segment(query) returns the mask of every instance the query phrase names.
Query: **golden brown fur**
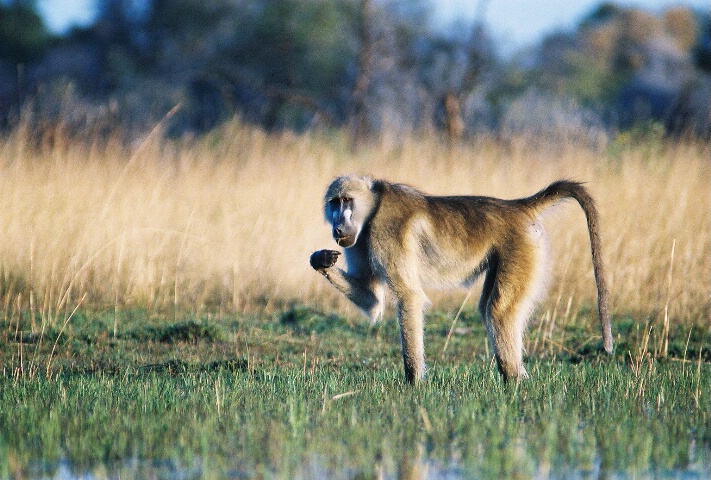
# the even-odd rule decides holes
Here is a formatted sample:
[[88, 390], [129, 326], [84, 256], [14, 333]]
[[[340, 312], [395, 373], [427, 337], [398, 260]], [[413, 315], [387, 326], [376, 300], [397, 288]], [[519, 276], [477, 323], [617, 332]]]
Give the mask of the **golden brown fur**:
[[522, 361], [524, 329], [529, 316], [542, 293], [545, 275], [547, 244], [546, 235], [538, 219], [540, 212], [555, 202], [568, 198], [576, 199], [586, 214], [591, 244], [594, 269], [598, 290], [598, 301], [605, 351], [612, 352], [612, 343], [597, 214], [593, 200], [581, 184], [568, 181], [557, 181], [529, 198], [510, 200], [473, 196], [429, 196], [409, 186], [357, 176], [345, 176], [334, 179], [325, 196], [325, 217], [332, 224], [334, 240], [345, 249], [347, 271], [334, 266], [340, 252], [329, 250], [316, 251], [311, 258], [311, 265], [376, 322], [383, 313], [385, 286], [389, 287], [397, 299], [406, 380], [419, 383], [425, 376], [423, 325], [423, 309], [428, 301], [423, 288], [471, 283], [479, 274], [486, 272], [479, 306], [499, 368], [505, 379], [520, 379], [528, 377]]

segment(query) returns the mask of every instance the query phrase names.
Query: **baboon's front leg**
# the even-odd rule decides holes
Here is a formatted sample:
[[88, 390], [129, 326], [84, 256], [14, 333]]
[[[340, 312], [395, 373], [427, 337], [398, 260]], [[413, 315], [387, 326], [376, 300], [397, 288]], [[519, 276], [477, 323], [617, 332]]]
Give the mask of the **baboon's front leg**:
[[330, 250], [321, 250], [313, 253], [310, 259], [311, 266], [320, 273], [325, 276], [327, 280], [358, 307], [366, 313], [373, 323], [379, 320], [382, 316], [384, 308], [384, 286], [370, 275], [358, 276], [352, 275], [334, 266], [341, 252]]
[[413, 295], [413, 298], [405, 300], [400, 300], [398, 306], [398, 318], [400, 326], [402, 349], [405, 373], [406, 380], [410, 383], [418, 383], [424, 380], [426, 371], [424, 348], [424, 334], [423, 315], [424, 301]]

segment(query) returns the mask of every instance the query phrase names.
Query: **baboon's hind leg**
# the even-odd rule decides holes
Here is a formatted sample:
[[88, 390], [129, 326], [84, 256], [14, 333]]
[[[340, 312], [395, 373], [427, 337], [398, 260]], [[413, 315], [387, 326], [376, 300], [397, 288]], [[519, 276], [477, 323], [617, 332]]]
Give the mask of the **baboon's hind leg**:
[[498, 258], [494, 252], [488, 259], [488, 264], [478, 308], [483, 322], [487, 328], [488, 340], [492, 348], [496, 351], [496, 344], [491, 326], [491, 319], [489, 313], [489, 304], [495, 284], [497, 274], [498, 262]]
[[538, 259], [533, 250], [527, 249], [528, 255], [520, 254], [504, 261], [497, 262], [494, 269], [490, 268], [485, 279], [480, 309], [483, 313], [490, 340], [493, 346], [498, 367], [505, 380], [519, 380], [528, 378], [528, 374], [523, 364], [523, 337], [528, 319], [537, 299], [539, 286]]

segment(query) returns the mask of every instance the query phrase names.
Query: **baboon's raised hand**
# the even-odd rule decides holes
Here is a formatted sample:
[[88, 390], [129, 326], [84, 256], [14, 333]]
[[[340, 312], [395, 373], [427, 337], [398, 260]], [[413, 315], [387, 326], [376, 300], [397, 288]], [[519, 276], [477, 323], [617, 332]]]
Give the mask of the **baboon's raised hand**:
[[318, 271], [322, 271], [333, 266], [336, 262], [341, 253], [337, 251], [324, 249], [313, 253], [310, 258], [310, 263], [313, 268]]

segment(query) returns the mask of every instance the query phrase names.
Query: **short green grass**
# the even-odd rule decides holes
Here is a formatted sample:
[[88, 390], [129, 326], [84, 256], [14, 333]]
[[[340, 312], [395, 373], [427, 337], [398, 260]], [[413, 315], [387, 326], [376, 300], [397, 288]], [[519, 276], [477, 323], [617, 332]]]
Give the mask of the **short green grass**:
[[60, 474], [133, 477], [172, 477], [353, 478], [405, 477], [508, 478], [591, 476], [624, 473], [633, 477], [691, 475], [706, 477], [711, 471], [711, 350], [707, 325], [688, 326], [670, 330], [668, 357], [659, 359], [652, 346], [659, 343], [654, 329], [639, 327], [633, 316], [615, 318], [616, 354], [611, 358], [598, 353], [597, 327], [589, 312], [581, 312], [576, 323], [557, 327], [553, 336], [543, 337], [536, 325], [528, 332], [530, 382], [503, 385], [487, 352], [483, 327], [474, 311], [464, 311], [445, 351], [444, 346], [454, 314], [436, 310], [427, 317], [428, 381], [416, 388], [403, 383], [397, 325], [392, 318], [372, 328], [365, 321], [298, 306], [272, 315], [196, 318], [152, 317], [140, 310], [95, 312], [79, 311], [64, 325], [29, 335], [31, 320], [27, 314], [0, 323], [0, 477], [39, 477]]

